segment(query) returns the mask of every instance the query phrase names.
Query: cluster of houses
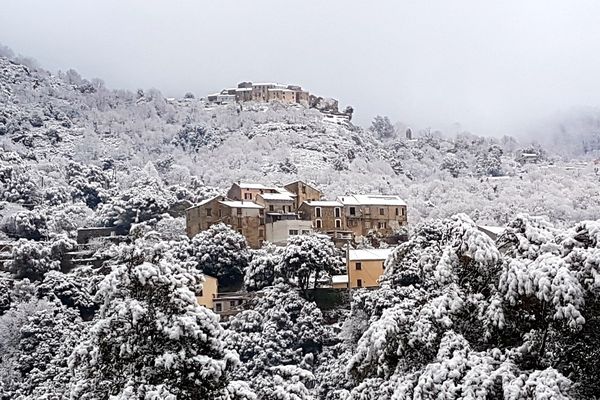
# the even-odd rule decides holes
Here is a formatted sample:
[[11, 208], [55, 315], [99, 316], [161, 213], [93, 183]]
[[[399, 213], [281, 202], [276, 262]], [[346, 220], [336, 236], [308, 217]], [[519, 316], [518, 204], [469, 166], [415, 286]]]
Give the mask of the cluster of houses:
[[[398, 233], [407, 225], [406, 203], [397, 195], [354, 195], [340, 196], [333, 200], [324, 199], [323, 193], [316, 188], [302, 181], [296, 181], [283, 186], [239, 182], [233, 183], [225, 195], [219, 195], [196, 204], [186, 210], [186, 224], [187, 236], [192, 237], [216, 223], [225, 223], [244, 236], [251, 248], [259, 248], [266, 242], [284, 246], [290, 236], [317, 232], [329, 235], [338, 247], [371, 234], [391, 243], [397, 243], [401, 237]], [[332, 277], [331, 287], [335, 289], [378, 287], [378, 279], [383, 273], [384, 263], [393, 248], [382, 249], [355, 250], [347, 246], [346, 257], [347, 274]], [[226, 317], [239, 311], [249, 296], [245, 293], [219, 293], [217, 279], [206, 275], [203, 291], [198, 297], [199, 303]]]
[[400, 233], [407, 224], [406, 203], [397, 195], [356, 195], [340, 196], [333, 200], [325, 200], [322, 193], [314, 187], [302, 181], [296, 181], [281, 187], [252, 183], [235, 182], [226, 194], [213, 197], [186, 209], [186, 225], [187, 235], [191, 237], [217, 223], [225, 223], [244, 236], [251, 248], [260, 248], [265, 241], [284, 246], [290, 236], [315, 232], [327, 234], [339, 245], [373, 233], [387, 242], [398, 242]]
[[224, 104], [249, 101], [264, 102], [276, 101], [287, 104], [296, 103], [308, 106], [310, 99], [310, 94], [299, 86], [295, 85], [288, 85], [273, 83], [262, 83], [242, 82], [235, 88], [228, 88], [224, 89], [219, 93], [212, 94], [207, 96], [207, 101], [218, 104]]

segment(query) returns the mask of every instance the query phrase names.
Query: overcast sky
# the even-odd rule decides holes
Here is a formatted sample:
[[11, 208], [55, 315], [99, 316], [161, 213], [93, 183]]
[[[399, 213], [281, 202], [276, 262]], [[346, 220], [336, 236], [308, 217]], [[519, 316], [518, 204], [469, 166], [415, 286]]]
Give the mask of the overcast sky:
[[574, 106], [600, 106], [600, 1], [555, 0], [483, 1], [479, 0], [397, 1], [363, 1], [357, 0], [297, 1], [241, 0], [195, 1], [111, 0], [94, 1], [58, 0], [3, 0], [0, 4], [0, 42], [21, 54], [33, 57], [44, 67], [53, 71], [73, 68], [86, 78], [100, 77], [112, 88], [158, 88], [167, 96], [180, 96], [188, 90], [202, 96], [244, 80], [296, 83], [319, 95], [338, 98], [341, 105], [354, 105], [359, 124], [367, 125], [374, 115], [381, 114], [413, 126], [455, 130], [458, 122], [462, 128], [484, 135], [519, 134], [537, 120]]

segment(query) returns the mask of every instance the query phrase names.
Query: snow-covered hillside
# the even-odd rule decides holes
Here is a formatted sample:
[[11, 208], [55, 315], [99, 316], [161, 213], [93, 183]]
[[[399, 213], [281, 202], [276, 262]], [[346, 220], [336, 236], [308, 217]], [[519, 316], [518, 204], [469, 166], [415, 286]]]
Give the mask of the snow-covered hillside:
[[[36, 204], [44, 209], [51, 204], [50, 198], [71, 198], [76, 189], [69, 171], [93, 168], [94, 178], [85, 178], [107, 191], [105, 197], [93, 202], [90, 212], [131, 187], [150, 162], [156, 171], [159, 186], [179, 192], [181, 197], [193, 202], [212, 192], [225, 189], [233, 181], [242, 180], [281, 184], [296, 179], [312, 182], [330, 196], [354, 193], [397, 193], [409, 203], [409, 222], [415, 223], [425, 218], [450, 216], [459, 210], [486, 224], [504, 224], [517, 212], [546, 213], [561, 224], [594, 217], [600, 213], [600, 200], [594, 166], [589, 164], [572, 169], [557, 159], [553, 167], [542, 169], [538, 166], [519, 167], [514, 161], [515, 151], [523, 147], [510, 137], [499, 139], [479, 137], [465, 133], [448, 139], [427, 132], [415, 133], [415, 140], [405, 140], [403, 134], [382, 138], [373, 132], [300, 105], [245, 103], [241, 105], [213, 105], [197, 98], [165, 99], [157, 89], [133, 92], [107, 89], [99, 79], [85, 80], [72, 70], [54, 75], [40, 68], [31, 68], [2, 56], [0, 60], [0, 143], [4, 154], [0, 163], [5, 171], [0, 181], [3, 200]], [[18, 185], [30, 186], [28, 190], [17, 189]]]

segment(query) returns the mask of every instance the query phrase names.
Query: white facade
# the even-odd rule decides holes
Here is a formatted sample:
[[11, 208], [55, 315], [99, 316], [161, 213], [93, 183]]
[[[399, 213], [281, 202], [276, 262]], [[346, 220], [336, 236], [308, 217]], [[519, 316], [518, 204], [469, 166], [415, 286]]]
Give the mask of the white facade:
[[308, 234], [313, 232], [312, 223], [310, 220], [289, 219], [291, 220], [280, 220], [265, 224], [265, 237], [266, 241], [279, 245], [285, 245], [290, 236], [302, 234]]

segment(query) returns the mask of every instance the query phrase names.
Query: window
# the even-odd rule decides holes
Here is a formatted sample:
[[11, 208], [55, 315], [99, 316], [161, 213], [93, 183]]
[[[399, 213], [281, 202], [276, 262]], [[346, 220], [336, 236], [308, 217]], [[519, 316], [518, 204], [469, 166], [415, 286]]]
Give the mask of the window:
[[310, 233], [310, 231], [308, 230], [302, 230], [302, 234], [305, 235]]
[[294, 235], [298, 235], [299, 233], [299, 231], [297, 230], [291, 229], [289, 230], [289, 234], [290, 236]]
[[336, 207], [335, 210], [335, 218], [340, 218], [341, 216], [341, 211], [339, 207]]
[[240, 234], [244, 234], [243, 233], [242, 229], [238, 229], [238, 233]]
[[379, 211], [379, 215], [383, 215], [382, 216], [385, 214], [385, 210], [384, 208], [380, 208]]
[[215, 303], [215, 311], [217, 312], [221, 312], [222, 310], [222, 304], [220, 303]]
[[274, 211], [274, 205], [269, 205], [269, 211], [272, 212]]
[[259, 215], [262, 216], [264, 215], [264, 209], [260, 208], [262, 209], [259, 209]]
[[234, 307], [236, 306], [236, 302], [233, 300], [231, 300], [230, 303], [230, 307]]
[[237, 215], [242, 215], [242, 210], [241, 208], [237, 208], [236, 211], [237, 211]]
[[349, 210], [351, 216], [355, 216], [356, 214], [356, 208], [354, 207], [350, 207]]
[[387, 224], [385, 223], [387, 222], [379, 222], [378, 224], [378, 228], [381, 229], [385, 229]]
[[263, 229], [259, 229], [258, 231], [258, 235], [259, 237], [263, 237], [264, 231], [263, 233]]
[[206, 216], [210, 217], [211, 215], [212, 217], [212, 210], [211, 208], [207, 208], [206, 211]]
[[396, 208], [395, 211], [395, 215], [398, 216], [399, 214], [399, 208]]
[[321, 209], [320, 207], [316, 207], [315, 210], [315, 216], [319, 218], [322, 217]]
[[404, 216], [405, 216], [405, 210], [404, 206], [401, 210], [401, 215]]
[[336, 219], [335, 222], [335, 227], [337, 228], [341, 228], [341, 221], [340, 219]]
[[302, 185], [301, 190], [302, 193], [305, 194], [306, 194], [306, 186], [304, 185]]
[[244, 199], [247, 200], [252, 200], [252, 193], [246, 192], [248, 193], [244, 193]]
[[318, 218], [315, 222], [316, 226], [317, 229], [321, 229], [322, 227], [322, 221], [319, 219]]
[[370, 229], [371, 227], [371, 222], [369, 221], [365, 221], [365, 227], [366, 229]]
[[362, 270], [362, 263], [360, 262], [356, 262], [355, 264], [355, 268], [357, 271]]
[[361, 279], [357, 279], [357, 287], [363, 287], [362, 281]]

